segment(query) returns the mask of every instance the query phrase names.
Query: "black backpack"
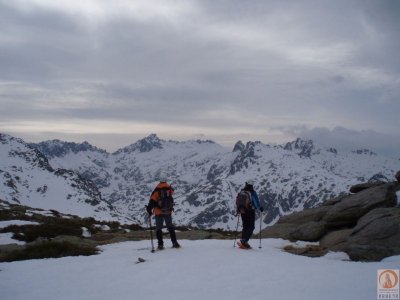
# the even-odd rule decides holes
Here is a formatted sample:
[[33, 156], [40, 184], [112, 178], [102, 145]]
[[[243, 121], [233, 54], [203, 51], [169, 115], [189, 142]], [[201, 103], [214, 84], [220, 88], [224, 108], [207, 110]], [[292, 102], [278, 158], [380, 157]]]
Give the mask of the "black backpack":
[[167, 187], [163, 188], [159, 188], [158, 190], [159, 196], [157, 203], [157, 207], [160, 209], [162, 213], [171, 213], [171, 212], [173, 208], [173, 201], [172, 192], [171, 188]]
[[243, 190], [238, 193], [236, 200], [237, 211], [241, 214], [245, 213], [246, 210], [252, 209], [252, 206], [251, 193], [248, 191]]

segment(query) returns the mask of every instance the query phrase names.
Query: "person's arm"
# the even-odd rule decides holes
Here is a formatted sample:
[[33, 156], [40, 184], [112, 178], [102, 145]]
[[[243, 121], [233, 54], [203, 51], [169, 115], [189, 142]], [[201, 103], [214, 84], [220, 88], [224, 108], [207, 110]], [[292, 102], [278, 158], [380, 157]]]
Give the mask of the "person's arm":
[[157, 205], [156, 206], [157, 198], [157, 192], [156, 188], [152, 193], [150, 197], [148, 205], [147, 204], [146, 209], [149, 215], [152, 215], [153, 211], [153, 210]]
[[259, 209], [262, 210], [262, 207], [261, 207], [259, 198], [256, 192], [254, 191], [251, 192], [252, 198], [253, 206], [255, 209]]

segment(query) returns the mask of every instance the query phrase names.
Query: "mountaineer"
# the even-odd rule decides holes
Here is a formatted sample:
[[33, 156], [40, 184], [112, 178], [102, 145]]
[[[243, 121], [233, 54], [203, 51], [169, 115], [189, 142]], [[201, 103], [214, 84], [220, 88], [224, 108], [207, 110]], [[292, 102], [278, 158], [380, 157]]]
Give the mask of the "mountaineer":
[[247, 243], [252, 235], [255, 228], [255, 209], [257, 209], [261, 212], [263, 212], [263, 208], [260, 204], [259, 198], [253, 186], [255, 184], [250, 180], [245, 183], [245, 187], [239, 192], [236, 199], [237, 213], [241, 215], [242, 222], [243, 226], [242, 232], [242, 236], [241, 240], [237, 242], [238, 246], [243, 249], [251, 249], [251, 246]]
[[147, 207], [146, 208], [150, 218], [154, 211], [156, 223], [156, 235], [158, 242], [158, 250], [164, 249], [163, 236], [162, 230], [164, 221], [169, 232], [172, 243], [172, 248], [180, 248], [179, 244], [176, 237], [175, 228], [172, 222], [172, 217], [171, 215], [174, 209], [173, 207], [174, 203], [172, 196], [174, 192], [174, 190], [165, 180], [161, 180], [152, 193]]

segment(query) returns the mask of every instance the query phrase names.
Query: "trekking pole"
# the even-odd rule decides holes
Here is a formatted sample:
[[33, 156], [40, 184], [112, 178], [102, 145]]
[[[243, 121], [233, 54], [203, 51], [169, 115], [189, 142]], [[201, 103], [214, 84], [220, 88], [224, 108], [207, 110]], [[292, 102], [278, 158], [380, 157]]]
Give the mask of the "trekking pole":
[[151, 252], [153, 253], [155, 252], [153, 238], [152, 226], [151, 221], [151, 216], [152, 215], [148, 214], [149, 218], [149, 227], [150, 231], [151, 245]]
[[235, 234], [235, 238], [233, 246], [234, 248], [236, 244], [237, 235], [238, 233], [239, 219], [240, 214], [236, 215], [238, 216], [237, 220], [237, 224]]
[[261, 243], [261, 233], [262, 225], [261, 227], [262, 223], [262, 219], [263, 213], [260, 209], [260, 224], [259, 239], [259, 249], [260, 249], [262, 248]]

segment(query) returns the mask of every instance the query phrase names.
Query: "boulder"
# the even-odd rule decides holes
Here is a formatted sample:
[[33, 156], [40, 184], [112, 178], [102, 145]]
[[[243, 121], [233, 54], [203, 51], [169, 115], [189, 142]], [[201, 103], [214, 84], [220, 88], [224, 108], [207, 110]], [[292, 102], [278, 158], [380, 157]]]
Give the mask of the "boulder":
[[292, 214], [281, 217], [277, 223], [279, 224], [283, 223], [302, 224], [306, 222], [319, 222], [325, 215], [329, 209], [329, 207], [325, 206], [322, 206], [318, 207], [304, 210], [299, 212], [292, 213]]
[[333, 251], [341, 252], [345, 251], [347, 245], [348, 245], [347, 241], [352, 231], [352, 229], [343, 229], [341, 230], [337, 230], [329, 232], [320, 240], [320, 246], [326, 249]]
[[378, 261], [386, 257], [400, 254], [400, 208], [381, 208], [373, 210], [360, 219], [356, 227], [352, 231], [349, 236], [345, 250], [349, 255], [352, 260], [357, 260]]
[[357, 193], [370, 188], [384, 184], [386, 182], [380, 181], [376, 181], [378, 182], [370, 182], [358, 184], [355, 185], [350, 188], [350, 192], [353, 193]]
[[329, 209], [328, 207], [320, 206], [322, 207], [313, 208], [298, 212], [282, 217], [274, 226], [268, 227], [262, 232], [262, 237], [282, 238], [294, 241], [297, 240], [312, 241], [316, 241], [326, 233], [326, 226], [324, 222], [320, 222], [321, 220]]
[[280, 238], [288, 240], [295, 241], [290, 234], [296, 230], [298, 226], [297, 224], [283, 223], [281, 224], [276, 224], [272, 226], [266, 228], [261, 232], [261, 236], [264, 238]]
[[325, 215], [322, 220], [331, 228], [349, 227], [353, 227], [358, 223], [358, 219], [373, 209], [380, 207], [392, 207], [396, 205], [397, 201], [394, 185], [392, 184], [383, 184], [362, 191], [356, 194], [346, 196], [339, 202], [333, 205]]
[[275, 225], [268, 227], [262, 231], [262, 237], [282, 238], [292, 241], [319, 241], [322, 248], [331, 251], [345, 251], [353, 261], [378, 261], [385, 257], [400, 254], [400, 207], [396, 207], [397, 203], [396, 191], [400, 189], [400, 185], [396, 183], [378, 183], [372, 184], [368, 183], [360, 187], [356, 194], [344, 195], [328, 201], [318, 207], [298, 212], [282, 217]]
[[322, 237], [323, 237], [326, 232], [327, 228], [325, 223], [321, 222], [307, 222], [307, 223], [297, 226], [290, 234], [292, 240], [299, 240], [313, 242], [317, 241]]
[[323, 223], [317, 222], [308, 222], [303, 224], [295, 224], [289, 223], [277, 224], [273, 226], [267, 228], [263, 230], [261, 234], [263, 238], [281, 238], [286, 239], [291, 241], [295, 241], [299, 240], [312, 242], [317, 241], [324, 235], [326, 231], [326, 227]]

